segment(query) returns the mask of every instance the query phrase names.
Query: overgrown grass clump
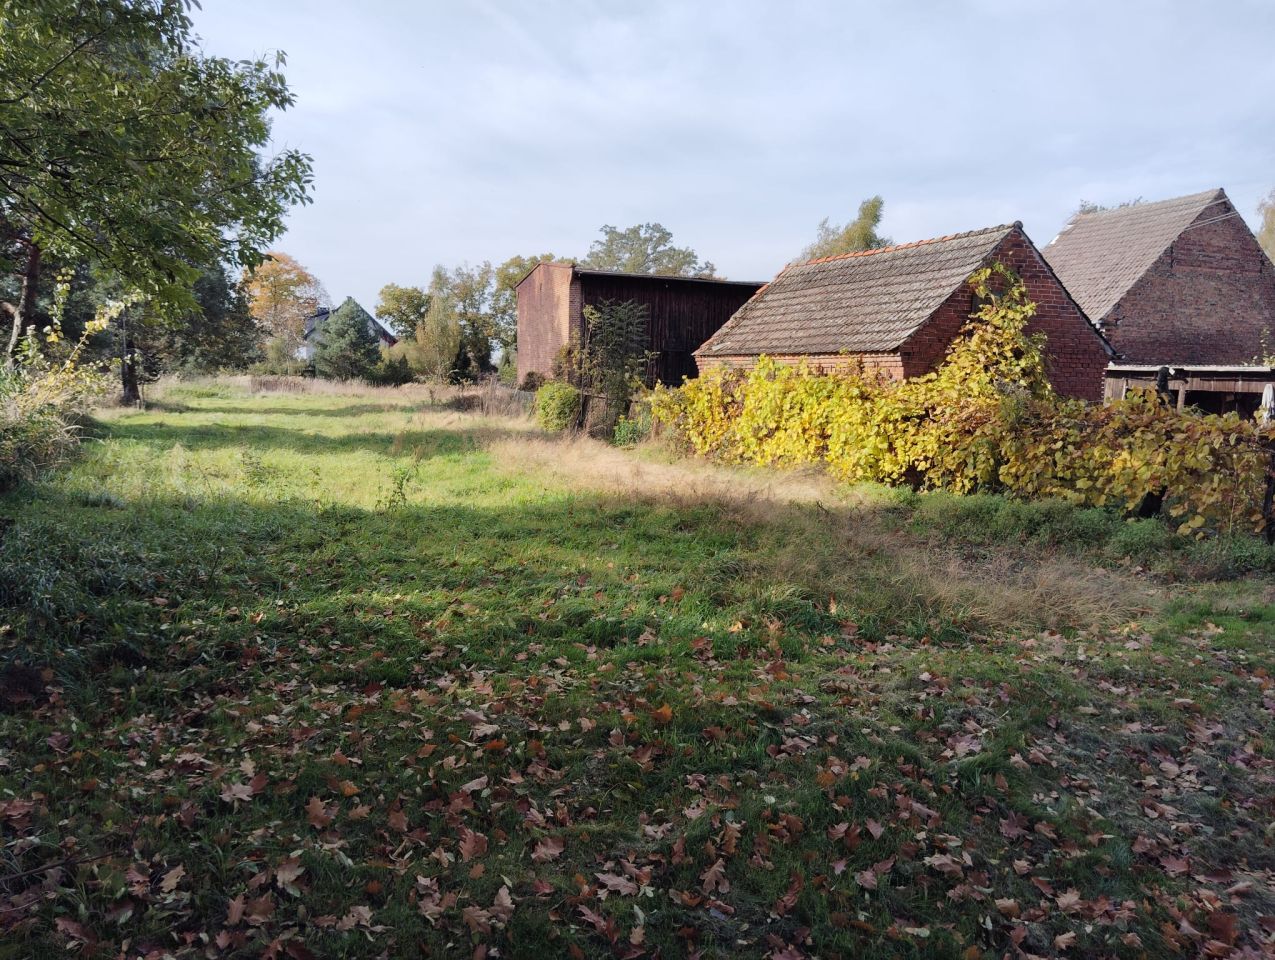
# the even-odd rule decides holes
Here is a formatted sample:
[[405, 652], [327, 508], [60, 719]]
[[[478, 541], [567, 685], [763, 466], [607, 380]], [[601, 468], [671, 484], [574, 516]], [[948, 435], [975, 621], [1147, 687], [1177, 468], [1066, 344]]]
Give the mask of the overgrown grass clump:
[[544, 429], [551, 432], [561, 432], [571, 429], [575, 424], [579, 416], [582, 399], [580, 391], [572, 385], [558, 381], [550, 381], [537, 389], [535, 407], [537, 423]]

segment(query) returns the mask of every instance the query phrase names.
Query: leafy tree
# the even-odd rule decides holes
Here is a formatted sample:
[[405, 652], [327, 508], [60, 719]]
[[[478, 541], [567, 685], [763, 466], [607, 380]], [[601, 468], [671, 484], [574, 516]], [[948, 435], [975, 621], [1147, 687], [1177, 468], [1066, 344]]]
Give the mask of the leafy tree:
[[879, 234], [878, 230], [883, 212], [884, 201], [879, 194], [865, 200], [860, 204], [856, 218], [843, 225], [832, 224], [828, 218], [824, 218], [817, 227], [816, 240], [802, 251], [802, 258], [808, 260], [889, 246], [891, 240]]
[[[608, 398], [609, 403], [619, 408], [626, 408], [631, 395], [642, 383], [650, 359], [647, 352], [649, 313], [647, 306], [631, 300], [622, 302], [606, 301], [584, 308], [584, 338], [580, 346], [581, 370], [584, 385]], [[625, 409], [618, 409], [617, 414], [624, 413]]]
[[365, 378], [375, 369], [380, 359], [379, 343], [374, 331], [374, 320], [352, 297], [348, 298], [330, 314], [318, 333], [314, 357], [315, 373], [322, 377], [338, 380]]
[[307, 155], [290, 149], [266, 160], [256, 152], [270, 141], [270, 111], [289, 107], [294, 100], [279, 69], [283, 59], [236, 62], [206, 55], [197, 48], [185, 0], [0, 0], [0, 220], [12, 232], [11, 265], [22, 279], [18, 301], [0, 307], [12, 322], [4, 362], [12, 366], [14, 346], [33, 315], [43, 255], [51, 252], [70, 260], [90, 260], [152, 303], [155, 315], [165, 317], [196, 304], [192, 288], [202, 268], [220, 262], [248, 268], [258, 263], [267, 244], [282, 232], [284, 214], [294, 203], [307, 202], [312, 169]]
[[1275, 189], [1259, 204], [1258, 211], [1262, 219], [1257, 235], [1259, 242], [1270, 259], [1275, 260]]
[[[584, 307], [582, 336], [565, 358], [565, 375], [585, 396], [603, 399], [605, 406], [602, 418], [594, 423], [603, 436], [611, 436], [618, 418], [627, 414], [633, 395], [643, 385], [651, 355], [647, 352], [649, 313], [647, 306], [631, 300], [620, 302], [606, 300], [597, 305]], [[593, 419], [587, 399], [580, 407], [579, 420]]]
[[715, 266], [710, 262], [701, 260], [693, 249], [673, 247], [671, 232], [659, 223], [645, 223], [621, 230], [611, 225], [601, 226], [602, 239], [594, 241], [582, 265], [594, 269], [634, 273], [680, 276], [715, 277]]
[[283, 351], [291, 352], [300, 344], [306, 319], [322, 307], [330, 305], [330, 298], [318, 279], [292, 256], [279, 251], [269, 251], [262, 262], [243, 275], [252, 315], [266, 339], [281, 341]]
[[148, 359], [157, 373], [184, 369], [191, 372], [211, 372], [244, 369], [261, 358], [261, 333], [249, 309], [248, 297], [242, 284], [233, 281], [225, 269], [219, 266], [205, 269], [194, 283], [193, 292], [199, 309], [184, 312], [157, 329], [145, 348]]
[[415, 372], [428, 379], [450, 379], [462, 340], [462, 331], [453, 294], [450, 274], [443, 266], [435, 266], [429, 290], [423, 294], [423, 299], [429, 301], [424, 314], [417, 322], [410, 336], [404, 338], [389, 351], [392, 357], [404, 357]]
[[431, 301], [431, 295], [419, 286], [401, 286], [391, 283], [381, 287], [376, 308], [376, 315], [389, 326], [396, 335], [410, 338], [429, 312]]
[[495, 270], [488, 261], [475, 266], [465, 265], [454, 268], [451, 272], [436, 270], [431, 292], [436, 295], [443, 294], [454, 313], [460, 332], [460, 341], [452, 365], [452, 379], [472, 380], [495, 370], [492, 360], [492, 346], [497, 332], [492, 312], [492, 297], [494, 286]]
[[553, 260], [552, 254], [536, 256], [514, 256], [495, 268], [487, 261], [474, 265], [464, 264], [455, 268], [435, 267], [428, 290], [391, 284], [382, 289], [377, 311], [407, 333], [404, 341], [392, 353], [406, 357], [416, 371], [427, 378], [474, 379], [497, 369], [492, 356], [499, 348], [502, 366], [506, 365], [515, 348], [517, 320], [516, 285], [538, 262]]

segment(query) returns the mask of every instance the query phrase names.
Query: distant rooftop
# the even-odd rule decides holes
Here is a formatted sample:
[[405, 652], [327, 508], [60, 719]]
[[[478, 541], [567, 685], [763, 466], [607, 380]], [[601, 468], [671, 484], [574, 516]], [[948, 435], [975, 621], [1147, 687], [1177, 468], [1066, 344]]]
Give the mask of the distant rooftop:
[[1071, 295], [1094, 322], [1100, 322], [1171, 244], [1208, 208], [1226, 202], [1225, 192], [1221, 188], [1152, 203], [1136, 203], [1121, 207], [1077, 214], [1041, 252]]

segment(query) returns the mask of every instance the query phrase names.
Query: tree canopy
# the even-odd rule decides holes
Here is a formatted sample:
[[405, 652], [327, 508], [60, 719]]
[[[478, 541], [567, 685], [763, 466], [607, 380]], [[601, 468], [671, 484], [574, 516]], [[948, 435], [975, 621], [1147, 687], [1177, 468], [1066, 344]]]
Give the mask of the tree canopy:
[[307, 202], [312, 171], [309, 156], [291, 149], [266, 159], [259, 152], [269, 144], [272, 110], [288, 108], [294, 101], [280, 68], [284, 59], [239, 61], [205, 55], [196, 45], [186, 0], [0, 0], [0, 220], [8, 233], [6, 248], [24, 279], [25, 296], [3, 308], [13, 319], [12, 341], [30, 316], [42, 253], [52, 251], [70, 260], [91, 260], [165, 313], [195, 306], [193, 285], [203, 268], [222, 262], [240, 269], [258, 264], [263, 249], [282, 232], [284, 214], [293, 204]]
[[377, 316], [398, 336], [411, 336], [428, 313], [431, 301], [430, 294], [418, 286], [401, 286], [390, 282], [381, 288], [375, 310]]
[[818, 226], [815, 241], [803, 250], [801, 259], [808, 260], [889, 246], [892, 241], [878, 232], [883, 212], [884, 200], [879, 194], [865, 200], [859, 205], [857, 217], [843, 225], [837, 225], [830, 222], [829, 218], [824, 218]]
[[715, 267], [711, 262], [701, 259], [692, 248], [673, 246], [671, 232], [658, 222], [635, 225], [623, 230], [611, 225], [605, 225], [600, 228], [602, 238], [593, 242], [582, 265], [593, 269], [648, 274], [701, 277], [715, 277]]
[[260, 358], [261, 350], [261, 332], [250, 313], [248, 299], [243, 285], [229, 275], [222, 266], [206, 267], [192, 287], [198, 305], [197, 309], [186, 311], [173, 322], [159, 326], [143, 346], [153, 373], [177, 369], [203, 373], [231, 369], [242, 369]]
[[1113, 204], [1102, 204], [1082, 199], [1078, 206], [1077, 215], [1093, 213], [1125, 208], [1140, 205], [1143, 201], [1142, 197], [1138, 197], [1133, 199]]
[[428, 292], [417, 287], [396, 289], [418, 291], [425, 309], [408, 335], [390, 350], [391, 357], [406, 359], [414, 371], [428, 379], [446, 379], [452, 376], [456, 359], [461, 348], [462, 332], [451, 288], [451, 278], [446, 268], [437, 265], [434, 269]]

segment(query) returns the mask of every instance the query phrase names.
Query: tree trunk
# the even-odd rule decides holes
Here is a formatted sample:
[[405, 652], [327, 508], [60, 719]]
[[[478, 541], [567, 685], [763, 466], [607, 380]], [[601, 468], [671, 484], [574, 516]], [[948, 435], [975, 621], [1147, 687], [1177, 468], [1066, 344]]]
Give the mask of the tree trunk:
[[121, 404], [135, 406], [139, 405], [141, 400], [137, 374], [135, 345], [128, 326], [128, 312], [126, 309], [121, 315]]
[[11, 309], [11, 329], [5, 357], [5, 370], [12, 370], [15, 363], [18, 343], [25, 329], [31, 322], [36, 302], [41, 261], [41, 248], [33, 241], [27, 241], [28, 252], [17, 305]]

